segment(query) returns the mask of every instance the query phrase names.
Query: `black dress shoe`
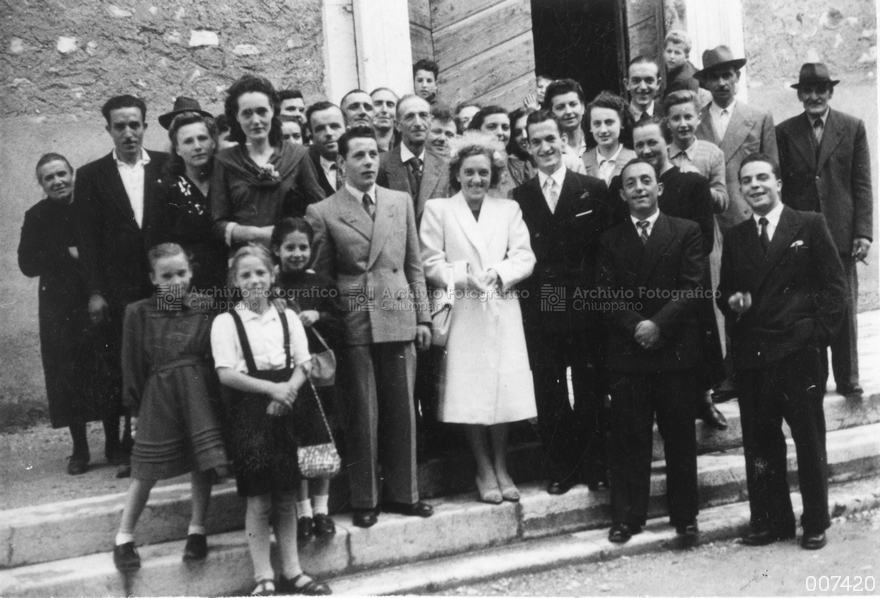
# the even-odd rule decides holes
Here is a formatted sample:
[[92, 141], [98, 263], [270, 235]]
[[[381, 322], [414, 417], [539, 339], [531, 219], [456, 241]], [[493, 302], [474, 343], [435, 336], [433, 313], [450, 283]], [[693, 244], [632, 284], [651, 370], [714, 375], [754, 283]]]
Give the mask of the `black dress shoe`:
[[608, 540], [614, 543], [624, 543], [630, 540], [632, 536], [641, 533], [642, 530], [640, 526], [632, 526], [625, 524], [613, 524], [609, 532]]
[[297, 539], [300, 541], [309, 541], [314, 535], [314, 523], [312, 517], [300, 517], [297, 522]]
[[694, 521], [687, 523], [682, 523], [676, 524], [676, 533], [680, 536], [687, 538], [696, 538], [699, 533], [698, 525], [695, 519]]
[[549, 482], [547, 488], [548, 494], [555, 495], [561, 495], [566, 493], [579, 482], [576, 475], [571, 475], [565, 478], [554, 479]]
[[353, 509], [352, 518], [353, 525], [364, 528], [368, 528], [376, 524], [377, 520], [377, 513], [375, 509]]
[[190, 534], [187, 537], [183, 555], [183, 561], [188, 562], [205, 560], [208, 551], [206, 534]]
[[817, 550], [826, 546], [827, 540], [825, 533], [815, 533], [811, 534], [805, 532], [802, 537], [801, 542], [802, 548], [809, 550]]
[[401, 503], [389, 502], [383, 503], [382, 510], [391, 513], [399, 514], [407, 516], [416, 516], [425, 518], [433, 515], [433, 507], [425, 502], [419, 501], [415, 503]]
[[746, 535], [741, 538], [741, 544], [748, 546], [764, 546], [778, 541], [791, 539], [795, 537], [794, 532], [786, 532], [780, 533], [767, 530], [750, 530]]
[[861, 397], [864, 393], [863, 388], [857, 383], [857, 384], [837, 386], [837, 392], [842, 395], [846, 397]]
[[314, 532], [316, 536], [324, 536], [336, 534], [336, 530], [334, 522], [330, 516], [326, 514], [314, 514]]
[[700, 419], [710, 427], [716, 430], [721, 431], [725, 430], [729, 427], [725, 416], [721, 413], [710, 399], [701, 407]]
[[114, 546], [113, 553], [114, 566], [121, 572], [131, 572], [140, 569], [141, 565], [140, 558], [134, 546], [134, 542], [129, 542], [124, 544]]
[[90, 459], [89, 455], [82, 456], [76, 455], [72, 455], [68, 458], [67, 473], [71, 475], [80, 475], [87, 472]]

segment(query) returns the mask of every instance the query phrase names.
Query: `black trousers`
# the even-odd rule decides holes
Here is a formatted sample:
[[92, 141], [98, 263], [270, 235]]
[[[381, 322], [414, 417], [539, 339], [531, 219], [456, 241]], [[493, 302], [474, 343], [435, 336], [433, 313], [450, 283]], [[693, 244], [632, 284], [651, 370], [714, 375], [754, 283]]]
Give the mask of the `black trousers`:
[[[599, 470], [605, 462], [605, 445], [603, 427], [603, 397], [599, 356], [600, 331], [596, 330], [573, 331], [566, 333], [526, 330], [526, 339], [535, 390], [540, 433], [544, 455], [544, 473], [551, 479], [566, 479], [570, 476], [582, 474], [586, 483], [595, 484], [601, 476]], [[571, 368], [573, 403], [569, 400], [567, 372]]]
[[650, 494], [654, 415], [663, 440], [666, 463], [666, 483], [668, 510], [671, 524], [685, 524], [695, 520], [698, 512], [696, 436], [694, 414], [695, 370], [644, 374], [614, 372], [610, 373], [611, 411], [611, 433], [609, 451], [609, 477], [611, 489], [612, 522], [640, 526], [646, 523]]
[[[846, 295], [844, 318], [839, 331], [830, 344], [831, 354], [831, 367], [838, 388], [859, 383], [859, 368], [857, 342], [858, 338], [857, 321], [858, 291], [858, 277], [855, 261], [851, 256], [842, 253], [840, 257], [843, 264], [846, 282]], [[824, 374], [824, 383], [828, 380], [828, 356], [826, 350], [821, 352], [821, 357]]]
[[820, 352], [816, 347], [805, 347], [761, 369], [737, 371], [737, 377], [752, 527], [759, 530], [769, 530], [785, 536], [794, 532], [795, 523], [787, 478], [787, 447], [782, 425], [783, 418], [790, 427], [797, 454], [798, 476], [804, 509], [801, 522], [806, 533], [820, 533], [830, 526], [828, 499], [828, 477]]

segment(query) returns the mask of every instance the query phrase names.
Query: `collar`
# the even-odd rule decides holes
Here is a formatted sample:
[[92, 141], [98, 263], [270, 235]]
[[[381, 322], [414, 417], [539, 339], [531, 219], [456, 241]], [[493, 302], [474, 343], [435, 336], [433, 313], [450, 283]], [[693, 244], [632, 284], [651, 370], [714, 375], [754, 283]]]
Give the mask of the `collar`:
[[247, 308], [244, 303], [240, 302], [235, 305], [235, 309], [243, 322], [255, 320], [260, 320], [261, 322], [270, 321], [278, 318], [278, 311], [274, 306], [270, 305], [270, 308], [262, 314], [259, 314]]
[[338, 168], [336, 162], [329, 160], [325, 158], [319, 154], [319, 160], [323, 170], [329, 170]]
[[425, 157], [425, 151], [424, 146], [419, 156], [417, 156], [411, 152], [405, 144], [401, 142], [400, 146], [401, 150], [401, 159], [404, 164], [416, 156], [424, 165]]
[[612, 156], [608, 158], [603, 157], [597, 145], [596, 151], [596, 155], [598, 164], [601, 165], [605, 162], [616, 162], [623, 148], [622, 143], [618, 143], [618, 148]]
[[715, 103], [713, 99], [709, 109], [711, 115], [715, 118], [720, 118], [722, 110], [726, 110], [730, 116], [735, 108], [738, 101], [735, 98], [728, 107], [722, 108]]
[[695, 149], [697, 144], [695, 138], [689, 147], [684, 149], [680, 148], [674, 143], [669, 146], [669, 158], [672, 159], [676, 157], [681, 154], [685, 154], [692, 163], [694, 160]]
[[548, 175], [539, 170], [538, 173], [539, 183], [542, 190], [543, 190], [548, 178], [551, 178], [556, 181], [559, 189], [561, 190], [565, 176], [566, 170], [564, 163], [561, 163], [559, 168], [551, 174]]
[[[768, 220], [769, 225], [773, 227], [773, 231], [777, 228], [784, 206], [784, 204], [780, 201], [769, 213], [763, 216]], [[756, 225], [760, 227], [759, 220], [762, 216], [756, 213], [753, 213], [753, 219]]]
[[653, 229], [653, 227], [660, 214], [660, 210], [658, 208], [653, 215], [645, 219], [641, 219], [637, 218], [631, 214], [630, 215], [631, 220], [634, 226], [638, 229], [637, 223], [643, 220], [647, 220], [649, 223], [649, 229]]
[[646, 110], [643, 111], [638, 108], [634, 103], [630, 102], [630, 110], [634, 117], [637, 115], [639, 117], [634, 120], [639, 120], [642, 116], [642, 115], [646, 113], [650, 116], [654, 116], [655, 106], [655, 101], [652, 101]]
[[377, 204], [376, 197], [376, 185], [374, 184], [368, 191], [364, 192], [361, 191], [352, 186], [347, 182], [345, 184], [345, 189], [356, 199], [361, 202], [364, 194], [368, 195], [373, 204]]
[[814, 124], [816, 120], [822, 120], [823, 125], [827, 125], [827, 121], [830, 111], [830, 107], [826, 107], [825, 112], [821, 115], [817, 117], [812, 117], [807, 115], [811, 125], [815, 125]]
[[[150, 157], [148, 152], [142, 148], [140, 150], [140, 156], [139, 160], [135, 163], [134, 167], [141, 165], [145, 165], [151, 162]], [[124, 166], [133, 167], [119, 159], [114, 147], [112, 151], [112, 156], [117, 166], [124, 165]]]

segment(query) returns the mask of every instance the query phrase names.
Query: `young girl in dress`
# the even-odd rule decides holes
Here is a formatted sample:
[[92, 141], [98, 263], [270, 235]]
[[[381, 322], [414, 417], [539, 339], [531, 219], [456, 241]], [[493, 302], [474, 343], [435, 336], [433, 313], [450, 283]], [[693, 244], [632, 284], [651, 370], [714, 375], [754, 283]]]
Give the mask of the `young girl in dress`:
[[331, 593], [329, 587], [314, 580], [302, 572], [297, 551], [296, 492], [300, 484], [292, 407], [299, 394], [311, 392], [307, 383], [310, 357], [305, 331], [298, 317], [289, 309], [280, 314], [270, 296], [274, 279], [274, 267], [271, 254], [265, 247], [252, 244], [240, 248], [232, 258], [229, 273], [230, 286], [240, 291], [242, 299], [233, 310], [216, 318], [211, 331], [211, 342], [216, 370], [223, 389], [223, 399], [228, 411], [229, 428], [227, 434], [231, 456], [235, 465], [238, 494], [247, 498], [245, 528], [257, 584], [252, 594], [262, 596], [275, 594], [275, 576], [270, 559], [270, 512], [274, 507], [276, 536], [280, 552], [282, 569], [278, 590], [284, 594], [325, 595]]
[[156, 297], [142, 300], [128, 305], [125, 312], [122, 357], [124, 392], [123, 400], [132, 411], [132, 430], [136, 435], [131, 459], [132, 477], [114, 550], [114, 563], [120, 571], [132, 571], [140, 568], [140, 559], [134, 547], [134, 529], [156, 481], [178, 476], [188, 471], [192, 472], [192, 516], [183, 557], [184, 561], [203, 560], [207, 553], [205, 519], [210, 498], [213, 470], [220, 476], [228, 475], [228, 461], [223, 445], [221, 424], [218, 415], [218, 392], [211, 369], [210, 325], [213, 314], [209, 299], [189, 293], [192, 276], [191, 260], [179, 244], [166, 243], [155, 247], [148, 252], [152, 281], [161, 291]]
[[[326, 350], [315, 333], [316, 330], [331, 349], [335, 350], [341, 330], [339, 316], [341, 309], [335, 285], [332, 280], [307, 269], [311, 259], [311, 246], [314, 235], [312, 228], [304, 218], [285, 218], [275, 226], [270, 244], [279, 264], [278, 288], [282, 297], [286, 299], [289, 306], [297, 314], [307, 333], [310, 353], [315, 354]], [[335, 534], [335, 525], [329, 515], [328, 506], [330, 479], [308, 480], [303, 479], [297, 492], [298, 536], [299, 540], [309, 540], [313, 535], [322, 536]], [[313, 429], [304, 429], [306, 424], [300, 425], [301, 441], [308, 440], [308, 444], [327, 442], [325, 427], [316, 408], [309, 411], [315, 416], [307, 419]], [[318, 392], [323, 408], [332, 426], [334, 422], [333, 414], [338, 412], [335, 387], [320, 387]], [[310, 501], [309, 494], [310, 484], [314, 492]], [[333, 430], [334, 438], [339, 438], [338, 430]], [[310, 437], [305, 440], [302, 435]]]

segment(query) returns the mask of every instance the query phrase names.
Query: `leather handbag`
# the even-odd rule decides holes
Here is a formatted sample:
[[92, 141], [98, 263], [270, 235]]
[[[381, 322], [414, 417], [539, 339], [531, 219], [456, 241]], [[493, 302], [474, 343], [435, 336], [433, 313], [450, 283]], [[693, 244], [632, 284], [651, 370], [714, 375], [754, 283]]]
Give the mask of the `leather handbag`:
[[301, 446], [297, 448], [298, 465], [302, 476], [308, 479], [331, 478], [338, 474], [341, 468], [341, 459], [336, 448], [332, 433], [315, 386], [310, 379], [310, 384], [329, 438], [331, 442], [307, 446]]
[[311, 330], [325, 350], [311, 355], [311, 367], [309, 378], [315, 387], [327, 387], [335, 385], [335, 375], [337, 363], [335, 355], [333, 351], [319, 332], [312, 326]]
[[447, 267], [445, 277], [447, 285], [444, 296], [438, 298], [438, 302], [435, 309], [431, 312], [432, 322], [432, 346], [444, 347], [447, 342], [452, 319], [452, 311], [454, 304], [455, 296], [454, 279], [452, 267]]

